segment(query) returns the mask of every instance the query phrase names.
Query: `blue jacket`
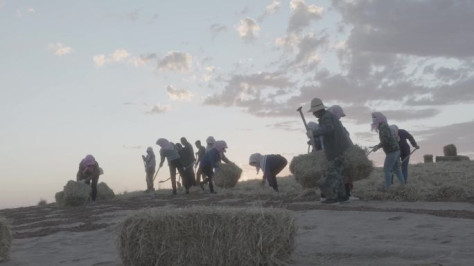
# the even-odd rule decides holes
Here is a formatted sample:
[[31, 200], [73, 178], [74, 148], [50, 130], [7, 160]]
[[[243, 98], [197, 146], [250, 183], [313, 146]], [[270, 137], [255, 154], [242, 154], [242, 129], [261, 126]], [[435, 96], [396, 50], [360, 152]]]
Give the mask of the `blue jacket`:
[[215, 148], [213, 148], [211, 149], [205, 153], [200, 163], [200, 168], [212, 166], [211, 167], [215, 168], [217, 167], [217, 163], [221, 160], [221, 157], [219, 151]]

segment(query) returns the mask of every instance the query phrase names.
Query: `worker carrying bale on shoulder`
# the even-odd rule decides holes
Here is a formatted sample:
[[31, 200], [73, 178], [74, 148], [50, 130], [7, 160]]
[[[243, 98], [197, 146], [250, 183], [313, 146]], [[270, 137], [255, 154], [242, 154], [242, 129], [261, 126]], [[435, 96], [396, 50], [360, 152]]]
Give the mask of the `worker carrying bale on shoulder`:
[[154, 187], [153, 176], [155, 172], [156, 164], [155, 154], [154, 153], [152, 147], [148, 147], [146, 151], [147, 152], [147, 156], [142, 155], [142, 160], [143, 158], [145, 168], [146, 176], [147, 189], [146, 192], [155, 191]]
[[352, 144], [344, 128], [335, 115], [330, 112], [326, 111], [324, 104], [318, 97], [311, 100], [311, 106], [308, 112], [311, 112], [318, 120], [320, 127], [319, 129], [314, 131], [310, 129], [306, 132], [309, 138], [316, 138], [323, 136], [324, 151], [328, 161], [328, 165], [327, 172], [320, 182], [320, 191], [327, 197], [322, 203], [334, 203], [348, 200], [344, 186], [343, 176], [344, 162], [343, 154]]
[[262, 155], [259, 153], [255, 153], [250, 155], [249, 162], [250, 165], [256, 167], [257, 173], [258, 174], [261, 168], [263, 172], [263, 177], [262, 183], [263, 185], [266, 179], [269, 185], [269, 186], [273, 188], [278, 193], [278, 185], [276, 175], [282, 171], [287, 164], [287, 160], [282, 156], [278, 154]]
[[99, 177], [103, 172], [98, 163], [93, 156], [89, 154], [83, 159], [81, 161], [79, 165], [79, 169], [76, 176], [77, 181], [83, 182], [88, 185], [91, 185], [92, 192], [91, 197], [92, 201], [95, 201], [97, 196], [97, 186]]

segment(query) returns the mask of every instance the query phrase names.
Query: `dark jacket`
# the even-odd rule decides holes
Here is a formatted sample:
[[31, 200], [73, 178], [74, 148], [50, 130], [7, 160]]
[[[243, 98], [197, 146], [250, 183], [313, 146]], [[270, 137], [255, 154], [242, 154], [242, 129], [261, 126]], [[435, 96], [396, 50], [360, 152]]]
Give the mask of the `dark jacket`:
[[400, 152], [401, 157], [405, 157], [409, 155], [411, 151], [410, 152], [410, 147], [408, 143], [407, 142], [408, 139], [413, 147], [417, 147], [418, 146], [415, 140], [411, 134], [407, 131], [403, 129], [399, 129], [398, 132], [398, 134], [400, 138], [399, 142]]
[[325, 111], [323, 115], [319, 120], [320, 129], [314, 131], [314, 138], [321, 136], [323, 136], [323, 141], [324, 149], [327, 159], [330, 161], [334, 160], [337, 157], [342, 156], [345, 151], [352, 145], [352, 142], [347, 134], [345, 129], [342, 124], [331, 112]]
[[385, 153], [389, 153], [394, 152], [399, 150], [399, 145], [392, 131], [389, 126], [386, 122], [382, 122], [384, 123], [381, 123], [378, 129], [380, 143], [376, 146], [380, 147], [378, 148], [382, 147]]
[[189, 165], [193, 164], [196, 159], [194, 153], [194, 151], [192, 145], [188, 142], [186, 142], [183, 144], [184, 146], [182, 150], [182, 153], [180, 153], [181, 159], [184, 167], [188, 167]]
[[217, 167], [217, 163], [221, 160], [220, 152], [215, 148], [213, 148], [211, 149], [205, 153], [200, 163], [200, 167], [202, 168], [212, 166], [210, 167], [215, 168]]

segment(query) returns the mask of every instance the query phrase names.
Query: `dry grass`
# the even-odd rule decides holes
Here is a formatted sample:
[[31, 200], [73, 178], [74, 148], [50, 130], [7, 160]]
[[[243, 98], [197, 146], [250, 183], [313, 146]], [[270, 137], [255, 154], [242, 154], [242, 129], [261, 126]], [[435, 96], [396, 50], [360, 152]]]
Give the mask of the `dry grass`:
[[321, 178], [325, 175], [327, 167], [327, 160], [325, 155], [323, 151], [318, 151], [316, 152], [312, 152], [308, 154], [304, 154], [293, 157], [289, 167], [290, 171], [294, 176], [297, 182], [304, 188], [314, 188], [318, 187], [318, 183]]
[[[64, 186], [63, 195], [63, 200], [64, 206], [79, 206], [83, 205], [89, 200], [90, 196], [90, 190], [91, 192], [90, 186], [84, 183], [71, 180], [67, 182], [68, 183]], [[58, 193], [55, 195], [58, 195], [59, 197]]]
[[102, 182], [97, 185], [97, 195], [96, 200], [108, 200], [113, 199], [115, 198], [115, 194], [114, 192], [106, 183]]
[[344, 182], [346, 183], [358, 181], [369, 177], [373, 169], [373, 162], [368, 159], [366, 150], [357, 145], [354, 145], [345, 151], [344, 156]]
[[0, 257], [4, 260], [9, 260], [10, 256], [10, 250], [12, 242], [12, 236], [9, 223], [8, 223], [6, 219], [2, 217], [0, 217]]
[[357, 182], [354, 185], [353, 195], [365, 200], [389, 200], [412, 201], [463, 201], [474, 198], [474, 186], [471, 184], [474, 179], [474, 163], [469, 161], [463, 161], [459, 162], [444, 162], [424, 164], [409, 165], [408, 183], [406, 188], [399, 187], [398, 180], [394, 175], [394, 187], [390, 188], [388, 192], [378, 192], [376, 188], [381, 187], [384, 181], [383, 173], [381, 168], [376, 168], [368, 179]]
[[265, 208], [193, 207], [194, 208], [149, 210], [143, 211], [129, 217], [122, 223], [117, 243], [120, 256], [124, 265], [283, 265], [287, 263], [294, 248], [294, 240], [296, 232], [295, 222], [289, 211], [281, 209]]
[[214, 183], [217, 187], [224, 188], [230, 188], [235, 187], [235, 186], [240, 178], [241, 177], [242, 169], [233, 163], [231, 161], [230, 163], [223, 164], [225, 163], [219, 163], [218, 167], [219, 169], [215, 174], [213, 179]]

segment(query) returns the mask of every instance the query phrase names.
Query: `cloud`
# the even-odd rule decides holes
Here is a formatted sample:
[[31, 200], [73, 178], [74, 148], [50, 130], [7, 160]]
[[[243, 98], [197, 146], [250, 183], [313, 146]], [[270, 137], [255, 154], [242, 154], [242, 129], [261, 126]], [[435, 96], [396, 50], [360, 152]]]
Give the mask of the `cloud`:
[[471, 27], [474, 23], [473, 9], [474, 11], [474, 1], [448, 1], [442, 0], [420, 1], [379, 1], [363, 0], [357, 1], [337, 0], [333, 2], [335, 9], [341, 12], [344, 22], [352, 25], [351, 35], [348, 41], [349, 45], [355, 50], [391, 54], [403, 54], [421, 56], [452, 57], [462, 58], [474, 56], [474, 32]]
[[193, 95], [189, 90], [179, 89], [177, 89], [170, 85], [168, 85], [166, 90], [169, 96], [172, 100], [179, 101], [189, 101], [192, 99]]
[[272, 73], [268, 72], [246, 75], [237, 75], [231, 76], [230, 80], [226, 81], [223, 91], [216, 93], [205, 98], [203, 104], [208, 105], [222, 106], [226, 107], [235, 106], [246, 108], [248, 112], [258, 116], [279, 116], [282, 112], [287, 112], [286, 105], [281, 102], [281, 96], [286, 95], [288, 91], [294, 84], [282, 73], [276, 72]]
[[277, 13], [280, 9], [281, 5], [280, 1], [276, 0], [273, 0], [273, 2], [267, 5], [263, 14], [259, 16], [257, 20], [260, 22], [262, 21], [269, 15]]
[[252, 40], [256, 38], [260, 29], [256, 21], [250, 18], [247, 18], [240, 20], [240, 24], [238, 25], [236, 29], [242, 39], [248, 41]]
[[302, 131], [304, 127], [303, 123], [297, 124], [296, 121], [283, 121], [285, 122], [280, 122], [272, 124], [268, 124], [266, 127], [273, 129], [275, 129], [287, 131]]
[[288, 61], [283, 63], [282, 68], [286, 69], [291, 68], [303, 69], [304, 70], [313, 71], [317, 65], [321, 62], [321, 57], [317, 50], [324, 48], [329, 42], [328, 36], [323, 34], [318, 37], [314, 33], [310, 33], [300, 37], [295, 34], [290, 34], [282, 38], [278, 38], [275, 42], [277, 46], [279, 46], [283, 48], [285, 52], [290, 53], [287, 55]]
[[304, 0], [291, 0], [290, 3], [290, 8], [292, 11], [289, 21], [289, 26], [288, 24], [287, 32], [291, 33], [295, 33], [299, 32], [310, 24], [312, 20], [317, 20], [321, 18], [323, 12], [323, 8], [315, 5], [307, 5]]
[[227, 29], [227, 27], [223, 25], [219, 24], [213, 24], [210, 26], [210, 30], [214, 37], [220, 33], [226, 31]]
[[122, 145], [122, 148], [127, 149], [135, 150], [138, 149], [143, 149], [143, 146], [139, 145]]
[[59, 43], [51, 43], [47, 46], [52, 50], [54, 50], [55, 55], [60, 56], [66, 55], [71, 53], [73, 52], [73, 48], [68, 46], [62, 45], [64, 44], [57, 42]]
[[165, 113], [170, 110], [170, 106], [168, 105], [164, 105], [156, 104], [148, 111], [145, 112], [148, 114], [161, 114]]
[[161, 70], [166, 70], [180, 72], [187, 72], [190, 70], [192, 62], [192, 56], [188, 54], [179, 52], [175, 52], [173, 51], [171, 52], [170, 52], [163, 58], [158, 62], [158, 68]]
[[118, 49], [120, 50], [116, 50], [109, 56], [110, 60], [115, 62], [119, 62], [129, 57], [130, 55], [131, 54], [127, 51], [123, 49]]
[[103, 54], [99, 54], [101, 55], [97, 55], [93, 56], [93, 61], [95, 66], [100, 67], [102, 67], [106, 62], [106, 56]]

